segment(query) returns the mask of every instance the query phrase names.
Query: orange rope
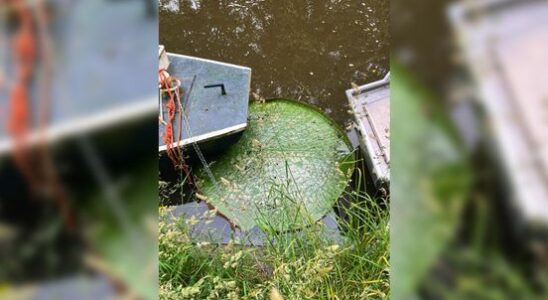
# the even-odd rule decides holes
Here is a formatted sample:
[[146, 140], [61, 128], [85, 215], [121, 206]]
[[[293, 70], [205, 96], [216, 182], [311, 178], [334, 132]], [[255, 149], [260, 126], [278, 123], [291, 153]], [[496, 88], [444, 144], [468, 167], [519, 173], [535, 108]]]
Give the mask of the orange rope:
[[[180, 166], [180, 160], [177, 151], [177, 146], [174, 150], [173, 146], [174, 142], [173, 133], [173, 123], [175, 118], [176, 112], [175, 94], [171, 91], [172, 87], [171, 82], [171, 77], [167, 77], [165, 74], [165, 70], [160, 70], [159, 73], [160, 83], [161, 87], [167, 90], [169, 98], [166, 106], [168, 113], [168, 118], [165, 127], [163, 139], [164, 144], [166, 144], [167, 149], [166, 151], [168, 156], [172, 162], [174, 166]], [[180, 133], [177, 136], [177, 144], [180, 138]], [[177, 94], [179, 92], [178, 87], [176, 90]]]
[[[175, 91], [172, 91], [173, 88], [172, 83], [177, 81], [177, 79], [173, 77], [168, 77], [166, 70], [162, 69], [159, 72], [160, 87], [168, 92], [169, 99], [166, 105], [168, 113], [168, 119], [165, 125], [165, 128], [163, 136], [163, 141], [166, 146], [166, 152], [175, 167], [182, 169], [188, 179], [188, 183], [192, 184], [193, 182], [189, 167], [185, 164], [182, 151], [180, 144], [182, 136], [182, 121], [183, 115], [182, 107], [179, 112], [178, 125], [178, 131], [176, 135], [176, 139], [173, 138], [173, 124], [176, 114], [177, 104], [181, 104], [179, 99], [180, 91], [180, 86], [175, 86]], [[174, 149], [173, 144], [177, 145]], [[161, 102], [160, 105], [164, 105]]]
[[[14, 143], [13, 157], [16, 165], [27, 181], [34, 195], [42, 185], [51, 188], [53, 196], [66, 226], [70, 229], [74, 229], [74, 216], [66, 194], [56, 175], [50, 155], [44, 142], [42, 156], [37, 167], [33, 162], [25, 144], [27, 135], [30, 129], [29, 88], [31, 78], [34, 68], [37, 55], [36, 34], [33, 26], [47, 26], [38, 20], [34, 20], [31, 10], [22, 0], [11, 0], [19, 21], [19, 27], [11, 42], [15, 58], [17, 74], [15, 83], [10, 94], [10, 112], [7, 126], [9, 134], [13, 137]], [[46, 110], [48, 103], [43, 103], [41, 110]], [[43, 98], [47, 98], [48, 90], [44, 92]], [[42, 53], [46, 60], [48, 55]], [[43, 127], [48, 124], [39, 124]]]
[[22, 1], [15, 1], [14, 6], [15, 10], [20, 21], [20, 26], [12, 40], [12, 46], [16, 61], [17, 67], [17, 72], [16, 81], [10, 93], [10, 114], [8, 122], [8, 131], [14, 138], [14, 159], [16, 164], [31, 185], [32, 189], [36, 187], [38, 180], [27, 157], [24, 145], [25, 137], [29, 129], [30, 114], [29, 113], [28, 85], [33, 68], [36, 54], [36, 48], [32, 20], [30, 10], [23, 5]]

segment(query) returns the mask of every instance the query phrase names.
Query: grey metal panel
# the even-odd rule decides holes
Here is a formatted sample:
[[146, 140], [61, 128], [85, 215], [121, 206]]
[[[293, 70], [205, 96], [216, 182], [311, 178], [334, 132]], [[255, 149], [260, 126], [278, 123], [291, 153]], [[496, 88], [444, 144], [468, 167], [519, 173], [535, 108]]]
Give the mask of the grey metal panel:
[[[52, 32], [54, 43], [53, 73], [51, 77], [51, 86], [52, 94], [50, 98], [51, 121], [46, 136], [49, 140], [55, 140], [98, 128], [124, 122], [129, 119], [147, 116], [152, 117], [157, 110], [156, 94], [157, 90], [155, 68], [157, 45], [152, 43], [158, 36], [155, 18], [146, 18], [143, 3], [130, 1], [80, 1], [68, 3], [64, 1], [53, 1], [57, 8], [55, 21]], [[8, 119], [9, 95], [5, 88], [0, 90], [0, 155], [8, 153], [12, 147], [4, 122]], [[38, 100], [38, 83], [31, 87], [31, 108], [34, 114], [33, 119], [37, 124]], [[1, 57], [0, 65], [5, 61], [8, 74], [12, 74], [11, 57]]]
[[[170, 61], [169, 74], [181, 80], [183, 106], [188, 122], [188, 126], [182, 126], [181, 145], [185, 145], [193, 141], [203, 142], [244, 130], [247, 125], [248, 106], [251, 75], [251, 68], [239, 66], [178, 54], [168, 53], [168, 57]], [[165, 149], [162, 137], [166, 128], [162, 123], [159, 127], [159, 141], [160, 151]], [[221, 88], [204, 88], [206, 85], [225, 84], [226, 95], [221, 94]], [[179, 126], [177, 112], [174, 125], [175, 134], [177, 134]], [[164, 120], [167, 119], [167, 111], [163, 108]], [[165, 105], [165, 96], [161, 104]], [[191, 84], [195, 75], [196, 80]]]
[[449, 12], [451, 20], [468, 67], [478, 88], [478, 98], [486, 110], [487, 116], [502, 163], [511, 184], [513, 206], [526, 223], [548, 225], [548, 143], [547, 118], [548, 112], [546, 103], [548, 75], [543, 68], [548, 62], [548, 1], [525, 1], [491, 0], [478, 2], [471, 6], [464, 2], [453, 5]]
[[390, 180], [390, 100], [389, 73], [383, 79], [354, 89], [347, 90], [346, 94], [354, 115], [356, 126], [359, 132], [360, 145], [365, 156], [367, 164], [377, 184], [388, 183]]
[[[194, 224], [189, 224], [189, 233], [193, 242], [207, 242], [223, 244], [228, 244], [231, 240], [237, 244], [249, 246], [262, 246], [268, 241], [267, 236], [256, 227], [247, 232], [243, 232], [238, 229], [233, 230], [228, 221], [220, 216], [206, 217], [210, 211], [207, 205], [203, 202], [193, 202], [177, 206], [168, 214], [166, 222], [188, 221], [193, 218], [198, 222]], [[339, 229], [336, 214], [332, 211], [321, 219], [321, 223], [326, 227], [322, 234], [324, 239], [334, 242], [342, 242], [343, 238]]]
[[115, 299], [117, 295], [114, 286], [109, 282], [107, 278], [95, 276], [80, 275], [76, 275], [64, 278], [17, 287], [10, 289], [10, 288], [0, 291], [0, 298], [5, 299], [51, 300], [71, 300], [75, 299], [88, 300], [100, 300]]

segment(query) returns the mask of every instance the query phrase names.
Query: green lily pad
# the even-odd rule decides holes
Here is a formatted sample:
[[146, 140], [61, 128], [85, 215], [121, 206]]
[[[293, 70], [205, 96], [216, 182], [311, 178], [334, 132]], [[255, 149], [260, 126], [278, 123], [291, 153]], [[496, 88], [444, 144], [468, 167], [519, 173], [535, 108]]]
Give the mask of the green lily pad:
[[242, 230], [248, 230], [257, 225], [265, 225], [275, 230], [282, 231], [297, 228], [318, 220], [329, 212], [347, 185], [354, 167], [354, 154], [345, 134], [334, 122], [317, 109], [302, 103], [283, 99], [274, 99], [266, 102], [254, 102], [250, 104], [248, 127], [239, 141], [233, 145], [210, 166], [213, 179], [204, 168], [197, 172], [199, 190], [210, 204]]
[[[391, 135], [392, 145], [391, 218], [390, 222], [391, 232], [391, 299], [413, 299], [418, 287], [431, 269], [437, 262], [442, 252], [453, 238], [459, 224], [461, 213], [465, 205], [471, 180], [471, 173], [466, 160], [466, 156], [454, 134], [447, 115], [436, 102], [434, 96], [426, 91], [401, 65], [393, 64], [391, 68], [392, 114]], [[432, 115], [426, 115], [429, 110]]]

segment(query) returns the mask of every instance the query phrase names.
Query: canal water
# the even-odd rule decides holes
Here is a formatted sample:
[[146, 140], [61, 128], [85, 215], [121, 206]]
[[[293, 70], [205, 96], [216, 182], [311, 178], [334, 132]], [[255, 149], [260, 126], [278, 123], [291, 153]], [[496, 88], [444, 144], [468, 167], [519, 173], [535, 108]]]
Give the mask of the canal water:
[[381, 0], [222, 0], [160, 0], [159, 22], [160, 42], [171, 52], [195, 56], [248, 66], [252, 68], [251, 98], [257, 96], [267, 98], [283, 97], [297, 100], [317, 106], [343, 126], [352, 119], [348, 112], [349, 107], [343, 92], [355, 83], [359, 85], [382, 78], [389, 69], [389, 1]]

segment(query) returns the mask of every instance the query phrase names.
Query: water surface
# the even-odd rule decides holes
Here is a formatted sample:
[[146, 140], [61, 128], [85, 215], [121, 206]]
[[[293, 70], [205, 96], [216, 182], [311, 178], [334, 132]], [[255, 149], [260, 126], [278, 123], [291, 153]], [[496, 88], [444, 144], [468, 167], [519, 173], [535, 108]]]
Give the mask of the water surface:
[[282, 97], [294, 99], [318, 106], [342, 125], [351, 119], [344, 91], [351, 87], [351, 83], [362, 84], [382, 78], [389, 68], [389, 2], [380, 0], [301, 0], [160, 0], [160, 43], [165, 45], [168, 51], [249, 66], [253, 69], [251, 87], [252, 93], [266, 98]]

